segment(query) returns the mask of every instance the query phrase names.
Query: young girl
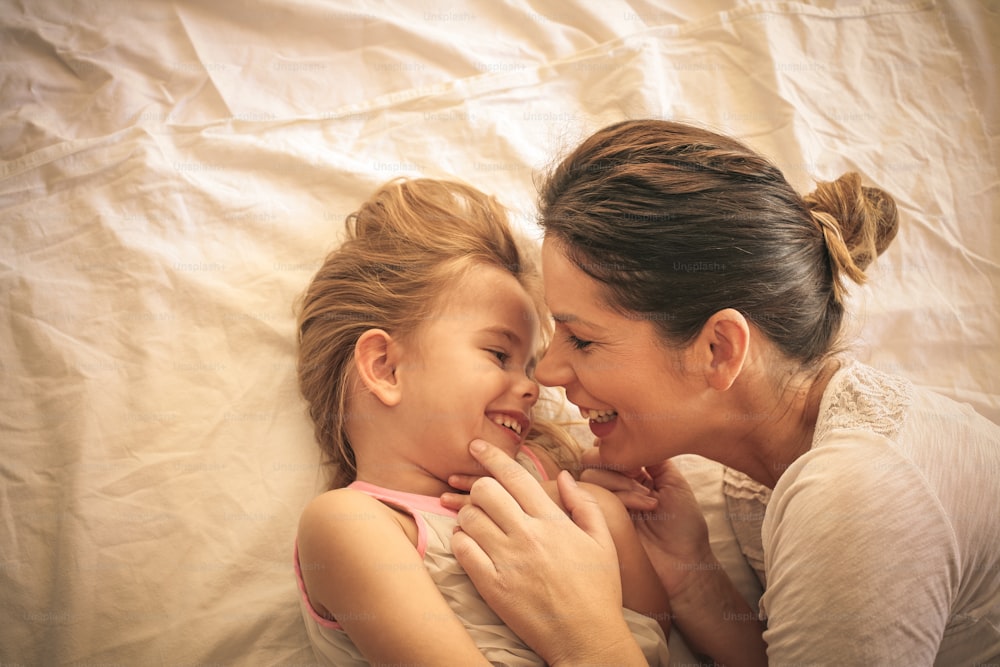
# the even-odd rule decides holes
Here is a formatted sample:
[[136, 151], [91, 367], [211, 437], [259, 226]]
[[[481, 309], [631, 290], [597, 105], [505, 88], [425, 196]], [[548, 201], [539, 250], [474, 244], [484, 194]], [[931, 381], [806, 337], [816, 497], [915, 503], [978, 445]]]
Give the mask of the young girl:
[[[347, 242], [330, 254], [306, 291], [299, 320], [299, 382], [330, 472], [330, 489], [313, 500], [302, 513], [296, 544], [296, 567], [304, 620], [317, 656], [328, 664], [476, 664], [535, 665], [543, 663], [485, 604], [451, 553], [450, 542], [457, 516], [439, 503], [450, 476], [483, 474], [468, 452], [469, 442], [479, 437], [501, 447], [541, 481], [576, 464], [577, 448], [562, 431], [531, 416], [540, 391], [532, 372], [541, 343], [542, 308], [535, 276], [525, 265], [501, 206], [475, 189], [454, 182], [421, 179], [389, 182], [347, 219]], [[588, 487], [599, 499], [611, 527], [619, 557], [626, 619], [652, 665], [667, 662], [664, 634], [669, 628], [669, 604], [621, 503], [601, 488]], [[588, 563], [566, 563], [566, 567], [588, 577]]]

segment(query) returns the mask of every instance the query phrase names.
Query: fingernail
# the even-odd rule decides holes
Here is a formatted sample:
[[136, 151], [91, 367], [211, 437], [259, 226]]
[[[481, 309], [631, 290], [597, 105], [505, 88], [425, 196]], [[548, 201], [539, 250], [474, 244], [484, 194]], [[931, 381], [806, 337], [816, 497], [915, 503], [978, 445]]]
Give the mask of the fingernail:
[[473, 453], [481, 453], [485, 451], [486, 447], [486, 443], [481, 440], [473, 440], [470, 445], [470, 451]]

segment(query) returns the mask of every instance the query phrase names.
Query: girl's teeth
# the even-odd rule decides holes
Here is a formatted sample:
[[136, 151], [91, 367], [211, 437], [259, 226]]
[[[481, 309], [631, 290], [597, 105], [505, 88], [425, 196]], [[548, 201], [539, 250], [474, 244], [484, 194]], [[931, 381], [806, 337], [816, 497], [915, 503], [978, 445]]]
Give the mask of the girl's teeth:
[[603, 410], [581, 409], [581, 415], [585, 418], [600, 423], [609, 421], [617, 416], [617, 412], [614, 410]]
[[509, 428], [519, 435], [521, 434], [521, 426], [517, 421], [509, 417], [503, 416], [498, 416], [494, 418], [494, 422], [502, 426]]

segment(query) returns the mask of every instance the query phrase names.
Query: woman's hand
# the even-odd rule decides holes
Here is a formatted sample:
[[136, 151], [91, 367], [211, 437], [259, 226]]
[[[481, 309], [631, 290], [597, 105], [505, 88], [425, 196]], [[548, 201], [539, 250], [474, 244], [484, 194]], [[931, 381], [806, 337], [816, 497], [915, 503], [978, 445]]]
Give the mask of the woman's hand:
[[651, 491], [652, 481], [643, 468], [630, 471], [608, 466], [600, 458], [599, 440], [595, 440], [594, 446], [583, 452], [581, 459], [582, 468], [581, 479], [605, 488], [614, 493], [629, 510], [637, 512], [649, 511], [657, 506], [658, 501]]
[[[640, 539], [670, 598], [674, 621], [692, 649], [711, 658], [718, 664], [767, 665], [766, 648], [762, 638], [763, 625], [735, 587], [711, 550], [707, 523], [692, 489], [676, 465], [669, 460], [635, 471], [615, 471], [601, 465], [598, 447], [585, 453], [582, 479], [612, 490], [630, 510]], [[641, 485], [647, 492], [636, 489]]]
[[624, 622], [619, 567], [614, 544], [598, 504], [591, 495], [579, 487], [566, 471], [556, 477], [559, 492], [567, 513], [554, 503], [531, 475], [501, 450], [477, 439], [469, 449], [490, 475], [473, 483], [467, 504], [450, 493], [441, 498], [446, 505], [459, 507], [458, 526], [452, 538], [452, 548], [458, 560], [488, 604], [523, 639], [551, 665], [597, 662], [643, 665], [647, 663]]

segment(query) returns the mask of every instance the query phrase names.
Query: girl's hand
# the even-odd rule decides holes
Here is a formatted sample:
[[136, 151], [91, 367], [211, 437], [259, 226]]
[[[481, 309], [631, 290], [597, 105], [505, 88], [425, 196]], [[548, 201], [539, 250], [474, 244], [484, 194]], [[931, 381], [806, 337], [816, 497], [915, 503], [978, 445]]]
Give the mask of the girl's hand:
[[[505, 453], [479, 439], [469, 449], [490, 475], [473, 483], [467, 502], [459, 511], [458, 526], [452, 538], [453, 552], [489, 606], [550, 665], [598, 662], [642, 665], [646, 663], [624, 620], [619, 566], [614, 544], [600, 507], [591, 495], [579, 487], [568, 472], [561, 472], [556, 481], [566, 512], [554, 503], [531, 475]], [[458, 499], [446, 493], [445, 502]]]

